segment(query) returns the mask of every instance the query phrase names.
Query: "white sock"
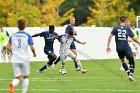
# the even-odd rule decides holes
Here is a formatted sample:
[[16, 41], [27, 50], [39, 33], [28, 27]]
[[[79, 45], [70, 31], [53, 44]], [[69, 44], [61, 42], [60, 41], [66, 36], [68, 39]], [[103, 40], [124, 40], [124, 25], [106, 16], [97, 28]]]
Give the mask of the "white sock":
[[2, 52], [1, 55], [2, 62], [4, 62], [4, 56]]
[[27, 93], [29, 83], [29, 79], [27, 78], [25, 79], [23, 79], [22, 88], [22, 93]]
[[76, 59], [77, 60], [75, 60], [78, 66], [82, 71], [83, 69], [83, 68], [80, 61]]
[[14, 87], [18, 85], [19, 83], [19, 79], [14, 79], [12, 82], [12, 83]]

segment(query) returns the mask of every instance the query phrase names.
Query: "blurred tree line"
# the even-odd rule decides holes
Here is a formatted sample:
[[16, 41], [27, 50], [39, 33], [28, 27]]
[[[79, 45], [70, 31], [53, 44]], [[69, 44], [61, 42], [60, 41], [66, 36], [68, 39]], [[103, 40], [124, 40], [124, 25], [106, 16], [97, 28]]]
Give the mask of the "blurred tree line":
[[17, 26], [17, 20], [21, 18], [26, 19], [27, 25], [27, 26], [31, 27], [38, 26], [47, 26], [53, 24], [57, 26], [62, 26], [69, 23], [69, 19], [72, 15], [73, 16], [76, 18], [76, 26], [92, 26], [90, 25], [102, 26], [106, 27], [109, 26], [113, 26], [117, 24], [118, 24], [118, 19], [120, 15], [125, 15], [129, 17], [131, 21], [135, 22], [136, 16], [136, 15], [140, 15], [140, 10], [139, 12], [140, 4], [140, 0], [0, 0], [0, 25], [1, 25], [9, 27], [13, 26]]

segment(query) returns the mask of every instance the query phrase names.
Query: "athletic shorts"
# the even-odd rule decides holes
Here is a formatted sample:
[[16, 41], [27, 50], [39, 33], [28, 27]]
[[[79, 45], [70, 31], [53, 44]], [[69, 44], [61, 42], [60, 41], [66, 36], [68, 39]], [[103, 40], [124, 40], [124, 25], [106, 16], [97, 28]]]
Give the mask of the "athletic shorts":
[[76, 49], [76, 46], [74, 42], [72, 42], [70, 46], [70, 49]]
[[67, 50], [69, 51], [59, 51], [60, 55], [60, 61], [62, 62], [66, 62], [66, 58], [68, 57], [73, 58], [74, 56], [74, 55], [71, 50]]
[[132, 51], [132, 52], [136, 52], [136, 50], [132, 42], [130, 42], [128, 43]]
[[44, 53], [47, 55], [51, 55], [49, 54], [54, 53], [53, 49], [48, 49], [44, 48]]
[[117, 50], [118, 55], [120, 59], [122, 59], [126, 57], [128, 59], [132, 59], [133, 57], [133, 55], [131, 49], [126, 49], [122, 50], [120, 51], [121, 50]]
[[14, 75], [16, 77], [23, 75], [21, 76], [28, 76], [30, 73], [30, 63], [29, 62], [25, 62], [23, 63], [12, 63], [13, 67]]

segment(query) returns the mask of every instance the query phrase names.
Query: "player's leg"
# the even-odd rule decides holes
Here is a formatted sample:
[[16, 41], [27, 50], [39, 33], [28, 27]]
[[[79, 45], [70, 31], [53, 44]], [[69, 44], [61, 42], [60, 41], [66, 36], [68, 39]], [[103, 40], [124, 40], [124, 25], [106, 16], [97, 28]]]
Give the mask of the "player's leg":
[[23, 77], [22, 86], [22, 93], [27, 93], [28, 88], [29, 84], [29, 78], [28, 77], [30, 73], [30, 63], [28, 62], [24, 62], [22, 65], [22, 73]]
[[80, 70], [83, 74], [87, 72], [87, 70], [84, 70], [80, 61], [78, 60], [76, 55], [72, 55], [74, 54], [70, 51], [68, 54], [68, 56], [74, 60], [75, 60], [76, 63], [80, 69]]
[[127, 74], [128, 76], [129, 74], [129, 70], [127, 64], [125, 62], [125, 51], [117, 51], [119, 57], [121, 61], [122, 66], [126, 72]]
[[54, 62], [52, 66], [53, 66], [53, 70], [56, 70], [56, 65], [60, 60], [60, 55]]
[[65, 70], [65, 73], [62, 74], [66, 74], [66, 70], [65, 68], [66, 62], [67, 54], [62, 53], [62, 55], [60, 52], [60, 61], [62, 62], [60, 72], [63, 70], [64, 72]]
[[6, 52], [3, 50], [5, 50], [5, 46], [2, 46], [1, 49], [1, 58], [3, 62], [6, 62]]
[[133, 56], [131, 50], [127, 50], [129, 51], [126, 51], [126, 57], [129, 61], [129, 66], [130, 64], [129, 69], [130, 73], [129, 74], [129, 79], [132, 81], [136, 81], [133, 79], [133, 75], [135, 67], [134, 57]]
[[42, 71], [45, 71], [43, 70], [48, 69], [49, 71], [51, 64], [52, 66], [52, 64], [56, 59], [57, 58], [56, 54], [52, 53], [49, 53], [48, 56], [49, 61], [48, 62], [46, 66], [46, 64], [41, 68], [38, 70], [38, 73], [42, 73]]
[[20, 65], [19, 63], [13, 63], [13, 65], [12, 63], [13, 67], [15, 79], [13, 79], [9, 86], [9, 93], [14, 93], [14, 87], [16, 87], [19, 83], [22, 77], [22, 75]]
[[[71, 51], [77, 56], [77, 52], [76, 47], [74, 42], [72, 42], [72, 44], [70, 46]], [[75, 66], [75, 67], [78, 72], [79, 69], [76, 61], [74, 60], [73, 59]]]

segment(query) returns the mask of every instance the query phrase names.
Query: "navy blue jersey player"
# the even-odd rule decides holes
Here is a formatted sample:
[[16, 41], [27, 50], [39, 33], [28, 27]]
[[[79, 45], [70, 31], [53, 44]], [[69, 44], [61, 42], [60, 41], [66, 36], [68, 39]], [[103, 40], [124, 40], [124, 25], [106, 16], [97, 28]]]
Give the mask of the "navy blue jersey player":
[[[129, 80], [134, 81], [135, 81], [133, 77], [134, 70], [135, 66], [135, 64], [131, 49], [128, 43], [128, 36], [132, 38], [132, 40], [136, 42], [140, 45], [140, 42], [137, 41], [135, 37], [134, 39], [134, 35], [130, 28], [127, 26], [125, 26], [125, 22], [126, 18], [125, 16], [121, 16], [120, 19], [120, 25], [114, 27], [108, 39], [107, 47], [106, 51], [107, 50], [108, 53], [111, 49], [110, 48], [110, 43], [112, 39], [113, 34], [115, 37], [116, 46], [116, 50], [120, 59], [122, 63], [123, 68], [124, 68], [128, 75]], [[129, 69], [126, 63], [125, 62], [125, 58], [124, 60], [125, 56], [128, 60], [130, 65]]]
[[58, 34], [55, 32], [53, 31], [55, 30], [54, 25], [50, 25], [49, 27], [49, 31], [42, 32], [34, 35], [31, 37], [38, 37], [36, 36], [44, 37], [45, 42], [44, 51], [45, 54], [49, 56], [48, 57], [49, 60], [46, 67], [46, 64], [40, 69], [37, 71], [41, 73], [43, 70], [48, 69], [49, 71], [51, 64], [52, 66], [53, 61], [55, 61], [57, 57], [55, 53], [54, 54], [53, 44], [56, 36], [57, 38]]
[[[66, 28], [65, 33], [69, 33], [67, 32], [72, 31], [74, 35], [77, 35], [76, 31], [74, 31], [74, 27], [73, 27], [75, 23], [75, 19], [76, 18], [72, 17], [70, 19], [70, 24], [68, 24], [68, 26]], [[70, 46], [71, 51], [77, 56], [76, 46], [75, 45], [74, 41], [73, 41]], [[58, 57], [56, 61], [55, 60], [53, 68], [55, 69], [56, 64], [60, 61], [60, 57]], [[80, 69], [77, 64], [75, 60], [74, 60], [76, 71], [79, 71]]]

